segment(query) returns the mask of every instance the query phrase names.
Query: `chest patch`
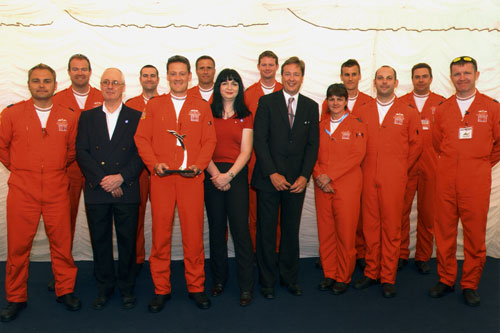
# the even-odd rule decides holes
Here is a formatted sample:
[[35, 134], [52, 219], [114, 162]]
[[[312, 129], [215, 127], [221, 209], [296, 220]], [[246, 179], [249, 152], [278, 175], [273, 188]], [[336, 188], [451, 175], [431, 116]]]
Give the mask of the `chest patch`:
[[477, 121], [479, 122], [483, 122], [483, 123], [487, 122], [488, 118], [488, 112], [485, 110], [479, 110], [477, 116]]
[[60, 132], [64, 132], [68, 130], [68, 121], [65, 119], [63, 118], [59, 118], [56, 123]]
[[396, 113], [394, 116], [394, 124], [397, 125], [403, 125], [404, 119], [404, 114], [400, 113]]
[[189, 111], [190, 121], [195, 122], [199, 122], [200, 114], [199, 110], [194, 109]]

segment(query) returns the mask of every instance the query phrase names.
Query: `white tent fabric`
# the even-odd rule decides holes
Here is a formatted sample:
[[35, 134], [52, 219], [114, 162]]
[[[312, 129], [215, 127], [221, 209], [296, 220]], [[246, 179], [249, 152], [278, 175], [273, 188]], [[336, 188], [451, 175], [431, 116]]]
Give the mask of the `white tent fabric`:
[[[257, 57], [263, 50], [270, 49], [278, 54], [281, 62], [296, 54], [306, 62], [306, 70], [302, 93], [321, 103], [328, 85], [339, 81], [340, 64], [349, 58], [355, 58], [360, 62], [363, 76], [359, 89], [373, 96], [372, 80], [375, 70], [382, 65], [390, 65], [397, 70], [399, 83], [396, 95], [400, 96], [412, 90], [410, 69], [417, 62], [427, 62], [434, 68], [432, 90], [447, 97], [454, 93], [449, 78], [449, 62], [456, 56], [469, 55], [477, 59], [481, 74], [477, 86], [480, 91], [495, 98], [500, 98], [500, 7], [499, 1], [429, 0], [414, 1], [388, 0], [369, 2], [359, 0], [263, 1], [242, 0], [233, 2], [217, 0], [176, 2], [152, 0], [140, 1], [34, 0], [23, 1], [5, 0], [0, 6], [0, 29], [3, 45], [0, 54], [0, 108], [29, 97], [26, 85], [28, 69], [41, 62], [51, 65], [57, 72], [60, 91], [68, 86], [67, 61], [72, 54], [83, 53], [91, 59], [93, 72], [91, 84], [97, 87], [102, 71], [108, 67], [118, 67], [124, 72], [127, 83], [126, 99], [138, 95], [141, 91], [138, 79], [139, 69], [145, 64], [154, 64], [160, 71], [160, 93], [168, 92], [165, 76], [165, 64], [168, 57], [175, 54], [186, 55], [193, 63], [199, 55], [208, 54], [215, 58], [218, 71], [227, 67], [238, 69], [247, 87], [258, 79], [256, 65]], [[492, 173], [492, 188], [486, 238], [487, 254], [500, 259], [500, 168], [497, 164]], [[300, 235], [301, 257], [317, 256], [318, 248], [313, 189], [309, 183], [304, 206]], [[92, 260], [92, 255], [82, 198], [79, 212], [73, 253], [76, 260]], [[0, 170], [0, 260], [5, 260], [7, 253], [6, 220], [6, 203], [8, 171], [2, 166]], [[41, 223], [33, 247], [31, 260], [49, 261], [48, 242]], [[176, 217], [171, 255], [175, 259], [182, 258], [180, 227]], [[146, 220], [146, 248], [148, 257], [151, 243], [151, 213], [148, 205]], [[411, 246], [413, 256], [416, 228], [416, 206], [414, 202], [411, 218]], [[463, 257], [463, 239], [459, 232], [457, 255]], [[205, 249], [208, 257], [208, 228], [205, 224]], [[197, 84], [194, 74], [192, 85]], [[474, 177], [474, 169], [469, 176]]]

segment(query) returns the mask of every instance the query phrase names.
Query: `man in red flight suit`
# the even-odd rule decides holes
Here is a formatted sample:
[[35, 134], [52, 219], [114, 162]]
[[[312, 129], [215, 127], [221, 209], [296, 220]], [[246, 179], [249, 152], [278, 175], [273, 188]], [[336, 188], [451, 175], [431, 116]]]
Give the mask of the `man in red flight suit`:
[[[150, 175], [148, 169], [144, 168], [139, 177], [140, 189], [140, 197], [141, 199], [139, 209], [137, 234], [136, 249], [137, 274], [141, 270], [145, 260], [145, 248], [144, 225], [146, 209], [150, 188]], [[143, 90], [141, 95], [139, 95], [128, 100], [125, 105], [138, 111], [145, 112], [146, 105], [151, 98], [159, 95], [157, 89], [159, 82], [159, 77], [157, 68], [152, 65], [146, 65], [141, 68], [139, 80]]]
[[80, 309], [82, 303], [73, 294], [77, 271], [71, 252], [71, 239], [68, 182], [66, 172], [68, 164], [75, 160], [76, 117], [68, 110], [53, 104], [52, 97], [57, 85], [55, 72], [50, 66], [39, 64], [30, 70], [28, 76], [28, 85], [32, 98], [6, 108], [1, 114], [0, 131], [0, 160], [11, 173], [8, 181], [9, 189], [7, 199], [7, 229], [8, 251], [5, 286], [8, 304], [0, 313], [0, 320], [4, 322], [14, 320], [22, 309], [27, 306], [27, 287], [29, 258], [33, 240], [37, 231], [41, 213], [49, 241], [52, 266], [55, 278], [55, 290], [58, 302], [63, 303], [68, 310], [75, 311]]
[[400, 256], [398, 262], [398, 271], [407, 265], [409, 256], [410, 228], [410, 215], [413, 201], [416, 191], [418, 191], [417, 206], [418, 213], [417, 228], [417, 236], [415, 256], [415, 263], [419, 272], [426, 275], [431, 271], [427, 262], [431, 257], [433, 250], [433, 232], [435, 189], [435, 173], [437, 162], [437, 155], [432, 145], [432, 127], [436, 108], [445, 98], [430, 91], [430, 86], [432, 82], [432, 69], [427, 63], [419, 63], [412, 67], [412, 75], [413, 91], [401, 97], [400, 100], [418, 110], [420, 115], [424, 145], [422, 154], [414, 166], [409, 172], [405, 195], [405, 199], [401, 229], [401, 235]]
[[[354, 59], [349, 59], [341, 65], [340, 78], [348, 92], [348, 108], [351, 113], [356, 111], [368, 102], [373, 100], [372, 97], [359, 91], [358, 86], [361, 79], [361, 72], [359, 63]], [[356, 239], [356, 261], [361, 270], [364, 270], [366, 264], [364, 259], [365, 255], [365, 243], [363, 235], [362, 222], [361, 215], [357, 226]], [[325, 99], [322, 105], [321, 120], [329, 118], [327, 100]]]
[[401, 235], [401, 223], [404, 199], [408, 170], [414, 165], [421, 153], [423, 144], [422, 129], [419, 116], [417, 111], [396, 98], [394, 91], [398, 84], [395, 70], [388, 66], [382, 66], [376, 71], [374, 83], [377, 93], [377, 99], [368, 103], [353, 114], [362, 119], [367, 125], [368, 132], [367, 151], [362, 167], [363, 171], [363, 190], [361, 203], [362, 207], [363, 229], [366, 245], [364, 277], [354, 283], [354, 287], [359, 290], [382, 281], [382, 295], [387, 298], [394, 297], [396, 293], [395, 281], [396, 277]]
[[198, 85], [193, 87], [188, 90], [188, 94], [193, 94], [198, 97], [203, 99], [210, 104], [212, 103], [213, 99], [214, 79], [216, 70], [215, 69], [215, 62], [213, 58], [207, 55], [201, 55], [196, 61], [196, 72], [198, 79]]
[[[247, 88], [244, 94], [245, 103], [255, 120], [255, 115], [260, 97], [282, 89], [282, 84], [275, 79], [276, 73], [279, 67], [278, 62], [278, 57], [273, 51], [267, 50], [259, 55], [257, 67], [260, 74], [260, 80]], [[256, 192], [250, 185], [249, 190], [249, 224], [250, 234], [254, 250], [255, 252], [256, 223], [257, 219], [257, 209]], [[249, 183], [250, 183], [254, 168], [256, 159], [254, 150], [248, 163], [248, 171]], [[277, 249], [279, 248], [280, 230], [278, 225], [277, 240]]]
[[477, 289], [486, 259], [485, 237], [491, 187], [491, 169], [500, 159], [500, 104], [496, 101], [476, 90], [476, 82], [479, 77], [476, 61], [472, 57], [465, 56], [454, 59], [450, 64], [451, 80], [457, 92], [440, 105], [436, 111], [433, 132], [433, 144], [439, 156], [437, 167], [436, 184], [436, 213], [434, 227], [437, 249], [437, 257], [439, 281], [429, 292], [430, 296], [436, 298], [441, 297], [453, 291], [457, 274], [456, 243], [458, 219], [462, 221], [464, 246], [464, 262], [460, 284], [466, 304], [470, 306], [477, 306], [481, 303]]
[[[68, 74], [71, 80], [71, 86], [57, 93], [53, 99], [55, 105], [59, 105], [74, 112], [77, 122], [82, 111], [89, 110], [102, 105], [103, 100], [101, 91], [93, 87], [91, 87], [89, 83], [92, 72], [90, 61], [85, 55], [80, 54], [76, 54], [70, 57], [68, 64]], [[71, 218], [71, 243], [73, 240], [75, 229], [76, 221], [81, 193], [84, 186], [84, 178], [75, 160], [68, 168], [68, 174], [70, 182], [70, 196]], [[49, 290], [52, 288], [49, 282]]]
[[[152, 243], [150, 266], [156, 294], [149, 305], [149, 311], [155, 313], [161, 311], [171, 295], [170, 272], [172, 227], [176, 205], [177, 205], [181, 227], [186, 281], [189, 294], [199, 308], [207, 309], [211, 306], [210, 301], [204, 292], [204, 255], [203, 240], [204, 206], [203, 175], [202, 170], [206, 168], [211, 159], [216, 143], [216, 138], [210, 106], [207, 102], [194, 96], [187, 94], [187, 89], [191, 76], [189, 61], [185, 57], [176, 55], [167, 60], [167, 80], [170, 86], [170, 93], [155, 98], [149, 101], [139, 124], [135, 137], [136, 144], [141, 158], [151, 173]], [[186, 168], [194, 171], [189, 174], [176, 174], [164, 175], [169, 170], [185, 170]]]

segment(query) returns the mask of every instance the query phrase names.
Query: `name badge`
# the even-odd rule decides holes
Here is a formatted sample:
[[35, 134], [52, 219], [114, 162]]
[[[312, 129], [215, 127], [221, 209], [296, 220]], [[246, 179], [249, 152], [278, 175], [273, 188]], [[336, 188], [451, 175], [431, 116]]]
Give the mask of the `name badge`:
[[479, 110], [477, 116], [478, 120], [476, 121], [480, 122], [484, 122], [483, 123], [487, 122], [488, 116], [488, 114], [486, 110]]
[[341, 139], [344, 140], [349, 140], [351, 135], [350, 131], [342, 131], [341, 134]]
[[394, 124], [397, 125], [403, 125], [404, 119], [404, 114], [400, 113], [396, 113], [394, 116]]
[[421, 119], [421, 122], [423, 130], [429, 130], [430, 128], [430, 121], [427, 119]]
[[472, 139], [473, 132], [473, 128], [471, 127], [462, 127], [464, 128], [459, 128], [459, 139]]
[[59, 131], [64, 132], [68, 130], [68, 121], [65, 119], [61, 119], [63, 118], [59, 119], [58, 119], [57, 123], [58, 129]]
[[200, 114], [201, 113], [197, 110], [191, 110], [189, 111], [190, 119], [193, 122], [199, 122]]

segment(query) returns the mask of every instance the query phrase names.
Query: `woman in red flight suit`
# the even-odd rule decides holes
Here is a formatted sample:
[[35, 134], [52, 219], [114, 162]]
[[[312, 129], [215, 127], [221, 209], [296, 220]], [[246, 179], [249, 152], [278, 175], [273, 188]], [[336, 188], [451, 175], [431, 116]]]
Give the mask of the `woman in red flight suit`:
[[320, 144], [317, 162], [313, 171], [313, 175], [315, 182], [315, 197], [320, 256], [325, 278], [319, 285], [319, 289], [324, 291], [331, 290], [333, 294], [340, 295], [347, 290], [356, 261], [355, 239], [360, 207], [360, 199], [362, 187], [362, 173], [360, 165], [364, 157], [366, 149], [366, 129], [364, 124], [358, 119], [351, 116], [347, 108], [348, 94], [344, 84], [333, 84], [327, 88], [327, 100], [329, 116], [320, 122]]

